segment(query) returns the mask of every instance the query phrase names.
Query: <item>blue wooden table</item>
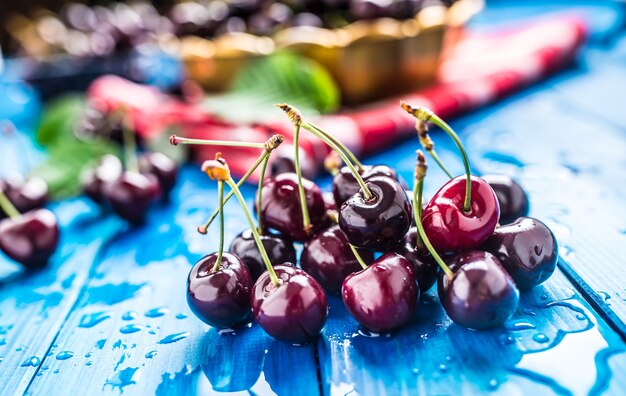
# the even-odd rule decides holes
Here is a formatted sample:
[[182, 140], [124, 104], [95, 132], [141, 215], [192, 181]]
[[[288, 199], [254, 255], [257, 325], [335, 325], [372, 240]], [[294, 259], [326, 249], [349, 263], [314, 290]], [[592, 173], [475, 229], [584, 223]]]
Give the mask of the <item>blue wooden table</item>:
[[[626, 38], [621, 29], [623, 18], [619, 3], [581, 3], [574, 7], [592, 22], [593, 35], [579, 62], [570, 69], [501, 103], [451, 122], [466, 142], [475, 172], [504, 173], [516, 177], [530, 193], [532, 215], [545, 221], [556, 234], [560, 245], [559, 268], [548, 282], [523, 295], [517, 314], [502, 328], [484, 332], [469, 331], [450, 322], [438, 302], [434, 289], [425, 294], [410, 325], [393, 334], [374, 335], [362, 329], [350, 318], [339, 298], [330, 297], [331, 313], [321, 337], [312, 344], [296, 347], [271, 339], [255, 324], [236, 331], [219, 331], [203, 324], [190, 313], [185, 298], [185, 279], [192, 263], [218, 247], [216, 238], [200, 236], [195, 230], [216, 204], [215, 184], [191, 165], [184, 169], [171, 204], [154, 208], [145, 227], [133, 229], [114, 217], [103, 214], [83, 197], [51, 205], [63, 227], [62, 242], [47, 271], [29, 275], [0, 255], [0, 395], [111, 394], [296, 394], [300, 395], [461, 394], [626, 394], [626, 212], [624, 204], [626, 193]], [[476, 29], [491, 26], [492, 22], [553, 11], [556, 7], [537, 2], [518, 6], [496, 1], [474, 22]], [[410, 140], [365, 162], [392, 164], [410, 181], [418, 140]], [[435, 134], [441, 158], [458, 172], [463, 171], [453, 146], [443, 135]], [[227, 205], [227, 239], [231, 239], [245, 226], [241, 211], [234, 203]], [[426, 188], [430, 195], [446, 178], [432, 166]], [[0, 148], [3, 161], [16, 146], [15, 140], [4, 140]], [[250, 205], [254, 190], [250, 185], [244, 189]], [[325, 177], [318, 182], [327, 189], [331, 180]]]

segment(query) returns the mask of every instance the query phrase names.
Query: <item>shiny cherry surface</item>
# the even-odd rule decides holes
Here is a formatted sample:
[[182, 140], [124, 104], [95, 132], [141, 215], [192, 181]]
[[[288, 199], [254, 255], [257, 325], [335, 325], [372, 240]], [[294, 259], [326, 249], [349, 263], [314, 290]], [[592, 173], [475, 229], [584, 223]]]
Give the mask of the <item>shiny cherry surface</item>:
[[387, 253], [376, 260], [366, 269], [350, 275], [344, 280], [342, 288], [342, 298], [347, 309], [358, 322], [370, 330], [377, 332], [383, 332], [393, 330], [407, 323], [413, 315], [417, 306], [420, 291], [411, 268], [411, 264], [402, 256], [395, 253]]
[[[341, 287], [344, 280], [347, 276], [362, 269], [351, 249], [346, 236], [340, 229], [338, 225], [334, 225], [329, 228], [320, 231], [308, 240], [305, 244], [302, 253], [300, 262], [301, 268], [312, 276], [327, 290], [332, 293], [339, 295], [341, 292]], [[366, 264], [373, 262], [373, 254], [365, 250], [359, 250], [360, 255]]]
[[158, 185], [155, 180], [141, 174], [127, 171], [114, 181], [105, 185], [104, 194], [117, 214], [122, 218], [133, 224], [141, 224], [145, 219], [146, 214], [150, 206], [156, 197], [158, 189]]
[[443, 271], [439, 274], [438, 287], [439, 298], [447, 314], [454, 322], [467, 328], [479, 330], [492, 328], [500, 326], [515, 313], [519, 302], [519, 292], [513, 280], [502, 266], [497, 258], [488, 252], [475, 250], [457, 254], [446, 262], [454, 274], [451, 280]]
[[123, 171], [123, 167], [121, 162], [115, 155], [104, 155], [95, 167], [84, 172], [81, 179], [83, 191], [87, 197], [88, 197], [98, 204], [102, 204], [106, 201], [104, 194], [105, 185], [113, 182], [119, 178]]
[[[293, 145], [282, 145], [272, 154], [270, 163], [269, 172], [271, 176], [276, 176], [283, 173], [295, 173], [296, 171], [294, 157], [294, 149]], [[299, 150], [299, 158], [302, 175], [305, 178], [311, 179], [315, 177], [317, 172], [317, 168], [314, 162], [309, 157], [305, 150], [301, 148]]]
[[[335, 201], [337, 207], [341, 207], [343, 203], [354, 195], [359, 192], [360, 187], [353, 174], [347, 166], [343, 166], [338, 174], [333, 177], [332, 190]], [[396, 170], [386, 165], [363, 165], [363, 172], [360, 174], [364, 181], [366, 181], [375, 176], [388, 176], [395, 180], [398, 179]]]
[[459, 176], [447, 182], [430, 200], [423, 212], [422, 221], [426, 234], [434, 247], [439, 252], [445, 252], [465, 250], [479, 247], [493, 232], [498, 222], [499, 214], [498, 201], [492, 188], [483, 180], [475, 176], [471, 176], [471, 210], [467, 214], [463, 209], [466, 181], [465, 176]]
[[235, 327], [248, 321], [251, 313], [250, 306], [250, 295], [253, 284], [252, 276], [248, 268], [239, 257], [228, 253], [223, 253], [219, 271], [213, 270], [218, 254], [214, 253], [200, 259], [192, 268], [188, 276], [187, 289], [187, 300], [191, 310], [199, 318], [206, 323], [214, 327], [225, 328]]
[[152, 152], [141, 155], [139, 159], [139, 166], [141, 174], [150, 174], [157, 178], [162, 193], [164, 197], [167, 197], [175, 185], [178, 177], [178, 168], [175, 162], [164, 154], [157, 152]]
[[529, 289], [547, 280], [555, 270], [558, 259], [558, 246], [555, 236], [545, 224], [533, 218], [523, 217], [512, 223], [496, 228], [493, 234], [487, 239], [482, 248], [496, 256], [502, 265], [511, 276], [519, 289]]
[[8, 218], [0, 221], [0, 249], [8, 256], [12, 259], [28, 268], [38, 268], [44, 266], [52, 255], [56, 250], [60, 233], [56, 217], [50, 210], [44, 209], [38, 209], [27, 213], [17, 218]]
[[415, 277], [421, 292], [424, 293], [427, 291], [436, 283], [439, 270], [439, 266], [429, 253], [426, 248], [416, 249], [417, 227], [411, 227], [396, 250], [396, 252], [406, 258], [411, 265]]
[[[265, 265], [262, 258], [250, 229], [246, 229], [236, 237], [234, 239], [230, 246], [229, 251], [243, 260], [250, 270], [253, 279], [255, 282], [266, 269]], [[260, 237], [271, 263], [292, 262], [296, 262], [296, 254], [295, 249], [292, 243], [284, 237], [278, 235], [266, 234], [262, 234]]]
[[350, 243], [358, 247], [379, 251], [386, 251], [396, 247], [408, 230], [411, 224], [412, 214], [411, 206], [403, 188], [396, 180], [386, 176], [377, 176], [369, 178], [366, 184], [374, 196], [366, 201], [361, 191], [350, 198], [341, 206], [339, 213], [339, 226], [346, 235]]
[[251, 297], [251, 305], [254, 318], [264, 330], [274, 338], [296, 344], [300, 344], [310, 341], [320, 333], [325, 324], [328, 313], [328, 305], [326, 296], [322, 287], [313, 277], [289, 263], [273, 266], [281, 284], [277, 288], [271, 281], [268, 272], [263, 273], [254, 285]]
[[260, 214], [264, 227], [273, 228], [277, 230], [283, 235], [295, 241], [304, 241], [323, 225], [325, 213], [324, 199], [321, 191], [317, 185], [311, 181], [303, 178], [302, 180], [312, 227], [311, 234], [307, 234], [304, 230], [298, 190], [298, 180], [295, 173], [283, 173], [266, 181], [263, 188], [263, 199]]
[[529, 211], [529, 201], [526, 193], [520, 185], [516, 181], [505, 175], [484, 175], [480, 176], [492, 187], [497, 196], [500, 210], [500, 224], [508, 224], [520, 217], [527, 216]]
[[[32, 210], [42, 208], [48, 201], [48, 187], [46, 183], [43, 179], [36, 177], [31, 177], [25, 180], [18, 175], [8, 177], [4, 180], [0, 180], [0, 188], [15, 207], [21, 213], [25, 213]], [[4, 212], [0, 210], [0, 219], [6, 217]]]

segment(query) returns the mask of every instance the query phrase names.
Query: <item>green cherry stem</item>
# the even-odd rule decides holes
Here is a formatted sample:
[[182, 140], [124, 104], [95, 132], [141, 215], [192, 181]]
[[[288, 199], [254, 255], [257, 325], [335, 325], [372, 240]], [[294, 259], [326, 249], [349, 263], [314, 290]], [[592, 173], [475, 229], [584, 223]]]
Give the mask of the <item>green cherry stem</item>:
[[6, 215], [13, 219], [18, 219], [21, 215], [20, 213], [11, 202], [3, 191], [0, 188], [0, 207], [4, 211]]
[[240, 141], [213, 140], [201, 139], [195, 139], [185, 138], [174, 135], [171, 135], [169, 139], [170, 144], [175, 146], [179, 144], [196, 145], [228, 146], [229, 147], [243, 147], [265, 149], [265, 143], [261, 143]]
[[134, 135], [133, 126], [128, 124], [132, 123], [130, 115], [126, 111], [122, 111], [122, 127], [124, 147], [124, 157], [125, 161], [126, 169], [133, 172], [139, 172], [137, 153], [136, 140]]
[[[265, 176], [266, 171], [270, 156], [271, 155], [267, 155], [262, 162], [259, 178], [258, 186], [257, 201], [257, 207], [260, 213], [262, 206], [262, 199]], [[263, 234], [262, 220], [262, 216], [257, 216], [258, 230], [259, 234]]]
[[[418, 151], [418, 163], [416, 167], [416, 173], [414, 183], [414, 197], [416, 197], [413, 204], [420, 202], [421, 203], [423, 192], [423, 181], [425, 177], [427, 168], [425, 159], [421, 151]], [[448, 277], [452, 277], [453, 273], [436, 251], [430, 242], [425, 232], [420, 215], [420, 219], [416, 218], [416, 225], [420, 238], [432, 256]], [[419, 208], [421, 208], [420, 204]]]
[[363, 269], [367, 269], [368, 267], [358, 252], [358, 250], [352, 244], [348, 243], [356, 259]]
[[402, 101], [401, 107], [410, 114], [411, 114], [418, 119], [425, 122], [431, 122], [439, 127], [452, 138], [460, 152], [464, 163], [466, 178], [466, 192], [463, 207], [464, 212], [471, 212], [471, 174], [469, 158], [458, 136], [448, 124], [429, 109], [425, 107], [412, 108], [411, 106], [403, 102]]
[[428, 125], [425, 121], [417, 120], [416, 126], [415, 126], [417, 133], [419, 141], [422, 146], [430, 155], [436, 163], [444, 172], [451, 179], [454, 177], [447, 169], [443, 164], [435, 150], [435, 146], [434, 142], [430, 137], [428, 133]]
[[[421, 223], [422, 213], [422, 196], [419, 192], [423, 190], [423, 182], [427, 169], [426, 163], [421, 150], [417, 150], [418, 161], [416, 165], [413, 191], [412, 198], [413, 212], [415, 224]], [[416, 234], [416, 249], [423, 248], [423, 242], [419, 233]]]
[[310, 217], [306, 200], [305, 192], [302, 181], [302, 175], [299, 157], [299, 142], [300, 124], [294, 124], [294, 156], [295, 168], [298, 181], [298, 186], [299, 198], [301, 210], [303, 221], [303, 228], [306, 233], [310, 232], [311, 226]]
[[277, 288], [280, 284], [279, 280], [275, 272], [262, 242], [256, 228], [250, 212], [242, 195], [238, 187], [232, 178], [230, 177], [226, 182], [229, 186], [236, 196], [248, 221], [257, 246], [264, 262], [272, 282]]
[[314, 124], [307, 121], [303, 121], [302, 127], [308, 130], [314, 129], [321, 134], [331, 141], [340, 148], [358, 169], [361, 173], [363, 170], [363, 165], [354, 154], [354, 153], [345, 146], [342, 142], [337, 139], [331, 134], [323, 130]]
[[224, 213], [223, 209], [224, 197], [224, 181], [218, 179], [218, 189], [220, 221], [220, 235], [218, 255], [217, 259], [213, 268], [213, 272], [217, 272], [220, 268], [223, 254], [224, 246]]

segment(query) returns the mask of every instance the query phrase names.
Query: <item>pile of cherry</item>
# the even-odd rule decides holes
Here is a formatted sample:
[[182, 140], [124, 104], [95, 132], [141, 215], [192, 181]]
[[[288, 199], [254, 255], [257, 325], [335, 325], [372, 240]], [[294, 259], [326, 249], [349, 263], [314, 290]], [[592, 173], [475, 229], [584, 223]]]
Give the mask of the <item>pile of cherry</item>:
[[[220, 243], [218, 252], [205, 256], [193, 266], [188, 278], [187, 295], [190, 308], [202, 320], [213, 327], [232, 328], [248, 323], [252, 316], [268, 334], [278, 339], [298, 344], [309, 341], [321, 332], [328, 314], [326, 292], [340, 294], [347, 309], [354, 319], [371, 332], [388, 332], [409, 323], [417, 308], [419, 297], [437, 283], [439, 298], [447, 314], [455, 322], [470, 329], [488, 329], [502, 325], [517, 309], [520, 290], [525, 290], [544, 282], [555, 270], [558, 247], [553, 233], [541, 221], [528, 217], [528, 199], [521, 186], [507, 176], [471, 176], [469, 160], [457, 135], [443, 120], [426, 108], [415, 108], [403, 103], [402, 108], [417, 119], [416, 127], [422, 147], [451, 178], [428, 202], [423, 202], [422, 191], [427, 168], [424, 154], [418, 149], [413, 191], [406, 191], [393, 168], [385, 165], [365, 166], [334, 136], [305, 120], [296, 109], [286, 104], [278, 105], [294, 124], [294, 172], [275, 173], [265, 179], [265, 170], [271, 153], [284, 139], [277, 134], [264, 144], [185, 139], [172, 135], [171, 144], [235, 145], [264, 148], [258, 160], [237, 184], [232, 178], [226, 161], [218, 152], [215, 159], [204, 163], [201, 170], [218, 182], [219, 204], [210, 219], [197, 230], [204, 234], [216, 216], [220, 216]], [[330, 198], [312, 181], [302, 178], [298, 146], [300, 129], [308, 131], [325, 142], [332, 149], [324, 165], [334, 176]], [[437, 125], [454, 140], [462, 155], [466, 174], [453, 178], [438, 157], [428, 133], [428, 122]], [[238, 198], [249, 224], [232, 242], [228, 252], [224, 252], [224, 220], [223, 205], [232, 195]], [[255, 206], [258, 224], [253, 219], [238, 188], [260, 165], [261, 171]], [[304, 243], [298, 268], [294, 243]], [[229, 196], [224, 197], [224, 185], [230, 186]]]

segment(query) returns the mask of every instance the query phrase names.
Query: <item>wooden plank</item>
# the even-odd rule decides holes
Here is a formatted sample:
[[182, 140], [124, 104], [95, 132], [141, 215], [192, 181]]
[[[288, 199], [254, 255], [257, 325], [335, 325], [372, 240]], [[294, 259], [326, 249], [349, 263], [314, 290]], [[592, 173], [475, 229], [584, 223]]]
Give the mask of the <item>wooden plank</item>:
[[0, 394], [21, 394], [27, 387], [32, 378], [36, 374], [49, 351], [55, 337], [75, 303], [81, 289], [88, 278], [91, 266], [104, 243], [119, 228], [119, 221], [101, 217], [83, 199], [76, 199], [57, 205], [53, 208], [59, 219], [62, 227], [62, 235], [59, 249], [46, 269], [35, 274], [27, 274], [4, 256], [0, 256], [0, 317]]
[[[190, 313], [185, 294], [186, 279], [191, 264], [217, 248], [218, 238], [213, 231], [207, 236], [198, 235], [195, 228], [209, 215], [217, 200], [216, 186], [202, 173], [190, 167], [184, 171], [181, 183], [177, 189], [172, 204], [163, 206], [152, 212], [146, 226], [121, 234], [114, 240], [56, 340], [55, 352], [70, 351], [74, 356], [66, 361], [50, 356], [42, 363], [49, 368], [35, 379], [27, 392], [34, 394], [54, 394], [60, 392], [74, 394], [118, 393], [131, 394], [178, 394], [250, 391], [260, 394], [283, 393], [297, 388], [299, 394], [314, 395], [319, 393], [314, 346], [295, 347], [273, 340], [256, 325], [233, 332], [215, 330], [203, 324]], [[227, 206], [226, 236], [229, 241], [242, 229], [245, 220], [235, 201]], [[90, 315], [107, 319], [88, 327], [81, 327], [81, 321], [89, 321]], [[253, 187], [244, 189], [248, 197], [252, 197]]]

